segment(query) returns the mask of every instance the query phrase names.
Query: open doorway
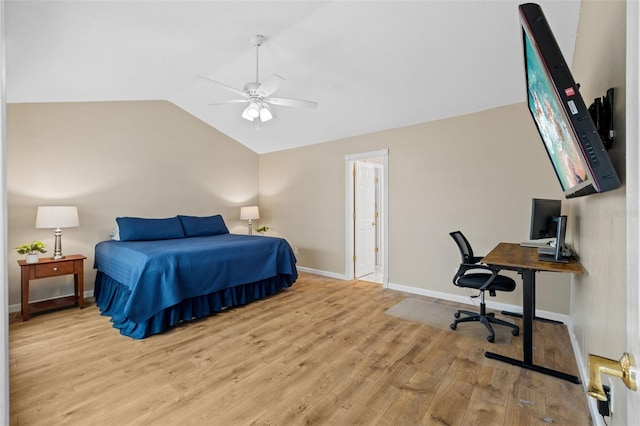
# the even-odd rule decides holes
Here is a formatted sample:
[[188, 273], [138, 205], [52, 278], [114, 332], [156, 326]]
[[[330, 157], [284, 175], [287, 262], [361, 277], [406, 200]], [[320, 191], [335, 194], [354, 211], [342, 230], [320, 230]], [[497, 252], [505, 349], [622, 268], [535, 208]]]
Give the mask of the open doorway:
[[388, 252], [387, 248], [388, 234], [388, 222], [387, 218], [388, 204], [388, 149], [379, 151], [355, 154], [345, 156], [346, 164], [346, 243], [347, 247], [346, 270], [346, 276], [382, 284], [385, 289], [388, 285]]

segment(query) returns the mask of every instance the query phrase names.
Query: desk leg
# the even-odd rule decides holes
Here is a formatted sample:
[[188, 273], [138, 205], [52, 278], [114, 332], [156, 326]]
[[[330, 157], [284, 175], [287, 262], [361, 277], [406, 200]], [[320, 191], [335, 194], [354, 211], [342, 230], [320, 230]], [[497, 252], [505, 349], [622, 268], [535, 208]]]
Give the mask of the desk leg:
[[528, 365], [533, 365], [533, 319], [535, 315], [535, 271], [529, 270], [528, 269], [523, 271], [523, 325], [523, 362]]
[[552, 376], [578, 384], [581, 382], [578, 377], [544, 367], [535, 365], [533, 361], [533, 323], [535, 312], [535, 270], [526, 269], [522, 271], [523, 283], [523, 361], [490, 352], [485, 352], [485, 357], [497, 360]]
[[[533, 321], [542, 321], [554, 324], [563, 324], [562, 321], [550, 320], [552, 319], [538, 317], [534, 315], [536, 315], [536, 289], [534, 284], [533, 289], [533, 294], [530, 299], [533, 300]], [[501, 314], [519, 318], [523, 318], [525, 313], [519, 314], [514, 312], [502, 311]], [[522, 276], [523, 282], [532, 279], [536, 279], [529, 277], [525, 277], [526, 271], [522, 271], [518, 273]], [[535, 274], [535, 271], [528, 271], [532, 274]]]

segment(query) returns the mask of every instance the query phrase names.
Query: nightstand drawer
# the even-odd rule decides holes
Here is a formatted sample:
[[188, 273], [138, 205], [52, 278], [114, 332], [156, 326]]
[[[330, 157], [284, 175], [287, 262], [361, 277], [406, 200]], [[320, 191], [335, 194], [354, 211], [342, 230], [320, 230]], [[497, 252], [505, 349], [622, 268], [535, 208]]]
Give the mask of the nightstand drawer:
[[48, 264], [35, 265], [34, 270], [34, 278], [42, 278], [54, 276], [59, 275], [63, 275], [72, 274], [74, 271], [74, 262], [68, 261], [70, 262], [60, 262]]

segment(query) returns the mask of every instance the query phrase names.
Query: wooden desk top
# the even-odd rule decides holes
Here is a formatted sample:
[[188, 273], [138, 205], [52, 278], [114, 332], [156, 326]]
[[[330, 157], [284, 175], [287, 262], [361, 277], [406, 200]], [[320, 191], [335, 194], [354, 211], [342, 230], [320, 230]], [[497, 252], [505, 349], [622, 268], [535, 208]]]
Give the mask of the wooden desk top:
[[561, 272], [565, 272], [577, 274], [584, 274], [584, 270], [581, 264], [577, 260], [572, 259], [567, 263], [559, 263], [539, 260], [538, 255], [537, 248], [533, 247], [523, 247], [518, 243], [499, 243], [495, 248], [482, 259], [483, 263], [500, 266], [508, 268], [529, 269], [541, 271]]

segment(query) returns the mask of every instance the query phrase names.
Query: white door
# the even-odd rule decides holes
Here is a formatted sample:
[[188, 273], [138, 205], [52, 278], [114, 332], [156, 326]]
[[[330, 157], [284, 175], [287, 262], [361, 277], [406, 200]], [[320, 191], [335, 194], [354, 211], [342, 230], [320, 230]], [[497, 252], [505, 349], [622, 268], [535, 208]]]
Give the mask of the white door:
[[354, 205], [355, 257], [354, 261], [355, 265], [355, 277], [361, 277], [375, 272], [376, 246], [376, 219], [375, 208], [376, 186], [375, 167], [371, 164], [357, 160], [354, 165], [355, 170], [354, 189]]

